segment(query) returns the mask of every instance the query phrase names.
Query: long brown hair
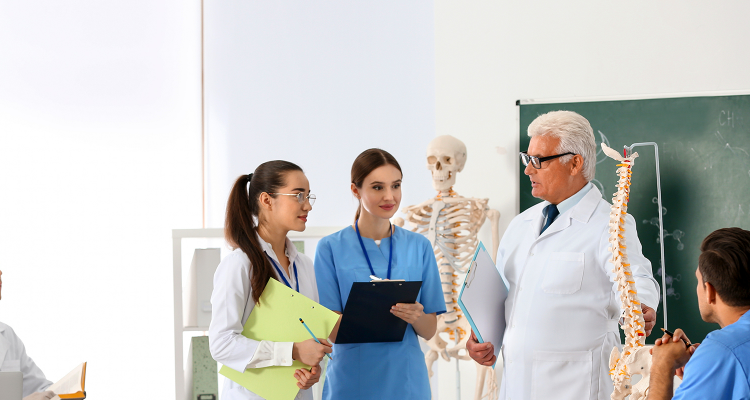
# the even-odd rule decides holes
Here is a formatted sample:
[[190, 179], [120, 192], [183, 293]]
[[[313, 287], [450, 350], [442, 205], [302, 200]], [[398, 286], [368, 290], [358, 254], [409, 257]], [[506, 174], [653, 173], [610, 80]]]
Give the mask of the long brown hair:
[[[396, 159], [388, 152], [384, 150], [376, 148], [371, 148], [361, 153], [355, 160], [351, 169], [351, 182], [359, 189], [361, 189], [365, 178], [374, 170], [385, 165], [392, 165], [398, 169], [403, 174], [400, 166]], [[355, 221], [359, 218], [361, 211], [361, 199], [355, 215]]]
[[250, 261], [250, 278], [253, 301], [259, 305], [259, 299], [267, 283], [270, 278], [277, 279], [272, 267], [263, 250], [257, 238], [255, 219], [259, 217], [260, 206], [259, 197], [261, 193], [274, 193], [285, 184], [286, 173], [293, 171], [303, 171], [300, 167], [290, 162], [279, 160], [265, 162], [258, 166], [253, 173], [238, 177], [230, 193], [227, 204], [225, 225], [224, 232], [226, 240], [233, 249], [239, 248], [246, 254]]

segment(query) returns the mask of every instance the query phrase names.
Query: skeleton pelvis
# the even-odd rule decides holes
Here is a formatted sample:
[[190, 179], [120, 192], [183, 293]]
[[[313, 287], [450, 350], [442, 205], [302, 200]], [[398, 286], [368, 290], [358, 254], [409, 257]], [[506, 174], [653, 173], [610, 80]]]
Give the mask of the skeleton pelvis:
[[[650, 376], [651, 358], [650, 349], [654, 346], [642, 346], [624, 356], [617, 347], [613, 348], [610, 356], [609, 365], [614, 386], [614, 391], [611, 396], [611, 400], [623, 400], [627, 396], [632, 394], [631, 398], [635, 400], [643, 398], [647, 394]], [[626, 374], [621, 374], [621, 367], [617, 367], [624, 362]], [[633, 377], [640, 374], [640, 380], [633, 384]], [[622, 356], [626, 359], [621, 360]]]

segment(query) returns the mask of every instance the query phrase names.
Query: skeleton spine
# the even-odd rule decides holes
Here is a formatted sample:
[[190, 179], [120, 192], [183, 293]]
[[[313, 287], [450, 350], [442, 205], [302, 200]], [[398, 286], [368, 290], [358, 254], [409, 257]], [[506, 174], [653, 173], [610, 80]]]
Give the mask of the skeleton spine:
[[609, 240], [612, 256], [610, 260], [614, 267], [613, 271], [616, 275], [616, 280], [623, 312], [623, 321], [622, 328], [625, 334], [625, 345], [615, 366], [610, 372], [615, 387], [630, 386], [631, 371], [629, 371], [626, 362], [630, 354], [634, 353], [637, 348], [644, 346], [645, 342], [645, 325], [635, 283], [627, 256], [627, 246], [625, 236], [625, 220], [630, 191], [631, 177], [631, 169], [637, 153], [632, 156], [622, 160], [616, 173], [619, 175], [618, 190], [614, 195], [611, 208], [609, 230], [610, 236]]

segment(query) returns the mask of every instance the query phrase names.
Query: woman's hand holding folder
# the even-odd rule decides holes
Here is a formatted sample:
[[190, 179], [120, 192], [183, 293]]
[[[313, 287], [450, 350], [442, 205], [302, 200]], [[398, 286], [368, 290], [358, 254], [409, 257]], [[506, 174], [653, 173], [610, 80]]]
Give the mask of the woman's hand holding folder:
[[309, 389], [311, 386], [319, 381], [321, 374], [321, 369], [319, 365], [325, 355], [332, 352], [332, 345], [325, 339], [317, 339], [321, 342], [319, 344], [314, 338], [299, 342], [293, 343], [292, 358], [308, 365], [312, 366], [310, 370], [304, 369], [296, 369], [294, 376], [298, 381], [297, 386], [301, 389]]
[[405, 321], [410, 324], [414, 325], [421, 317], [425, 315], [423, 311], [425, 306], [417, 302], [412, 304], [403, 303], [399, 303], [391, 307], [391, 313], [397, 317]]
[[309, 371], [305, 369], [299, 369], [295, 371], [295, 377], [298, 381], [297, 386], [302, 390], [308, 389], [318, 382], [321, 376], [321, 369], [319, 365], [317, 365], [312, 367]]
[[424, 314], [424, 306], [418, 302], [414, 303], [398, 303], [394, 306], [391, 307], [391, 313], [395, 316], [411, 324], [417, 334], [427, 340], [431, 339], [435, 334], [437, 323], [436, 314]]
[[292, 358], [310, 366], [317, 366], [326, 354], [332, 352], [332, 345], [325, 339], [319, 339], [320, 343], [316, 342], [315, 339], [309, 339], [302, 342], [294, 342], [292, 350]]

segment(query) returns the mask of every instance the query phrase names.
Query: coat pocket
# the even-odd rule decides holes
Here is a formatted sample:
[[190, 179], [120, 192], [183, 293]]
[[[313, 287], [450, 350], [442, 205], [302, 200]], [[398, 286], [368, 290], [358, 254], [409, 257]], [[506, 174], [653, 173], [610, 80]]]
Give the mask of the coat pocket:
[[581, 288], [585, 266], [584, 257], [584, 253], [572, 252], [553, 252], [547, 261], [542, 282], [542, 288], [545, 293], [556, 294], [572, 294], [578, 292]]
[[585, 400], [590, 398], [592, 371], [592, 355], [591, 351], [559, 352], [535, 351], [533, 355], [533, 361], [531, 381], [532, 388], [531, 399], [570, 399]]

